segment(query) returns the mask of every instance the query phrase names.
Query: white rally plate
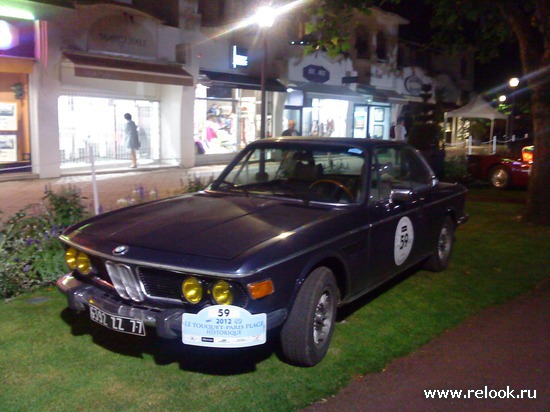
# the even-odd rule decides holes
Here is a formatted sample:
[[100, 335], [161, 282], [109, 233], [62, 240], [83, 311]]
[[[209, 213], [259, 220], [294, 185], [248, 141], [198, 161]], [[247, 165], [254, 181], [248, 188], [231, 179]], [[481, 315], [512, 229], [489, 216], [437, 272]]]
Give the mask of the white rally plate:
[[230, 305], [217, 305], [205, 308], [196, 314], [185, 313], [182, 317], [182, 342], [189, 345], [220, 348], [235, 348], [246, 347], [264, 344], [266, 341], [266, 313], [254, 315], [242, 308]]

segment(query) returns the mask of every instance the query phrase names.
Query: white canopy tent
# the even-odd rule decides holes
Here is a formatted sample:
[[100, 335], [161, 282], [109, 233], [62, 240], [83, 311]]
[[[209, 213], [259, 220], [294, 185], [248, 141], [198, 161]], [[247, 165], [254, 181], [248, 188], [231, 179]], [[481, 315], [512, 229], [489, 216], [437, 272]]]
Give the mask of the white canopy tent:
[[488, 103], [479, 95], [475, 99], [466, 105], [450, 112], [445, 112], [444, 116], [445, 118], [445, 124], [447, 124], [448, 118], [452, 118], [451, 133], [451, 142], [452, 144], [456, 143], [457, 127], [459, 118], [483, 118], [491, 120], [490, 134], [489, 138], [492, 138], [494, 129], [494, 123], [496, 119], [502, 119], [506, 121], [506, 129], [508, 129], [508, 117], [505, 115], [499, 112]]

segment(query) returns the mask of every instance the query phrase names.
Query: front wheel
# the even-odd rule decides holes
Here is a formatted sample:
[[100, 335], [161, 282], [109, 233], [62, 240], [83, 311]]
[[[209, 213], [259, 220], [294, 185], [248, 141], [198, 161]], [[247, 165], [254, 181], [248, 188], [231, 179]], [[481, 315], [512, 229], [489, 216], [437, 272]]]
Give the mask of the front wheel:
[[453, 221], [450, 216], [446, 216], [440, 230], [436, 247], [431, 256], [425, 261], [424, 266], [425, 269], [437, 272], [446, 269], [450, 261], [454, 240], [454, 234], [455, 226]]
[[290, 363], [300, 366], [314, 366], [323, 359], [328, 349], [333, 332], [336, 316], [336, 311], [339, 298], [339, 291], [332, 271], [326, 267], [319, 267], [312, 271], [302, 286], [287, 320], [281, 330], [281, 345], [283, 354]]
[[492, 186], [497, 189], [505, 189], [509, 187], [511, 182], [511, 178], [510, 173], [505, 167], [501, 166], [495, 166], [490, 170], [489, 175], [489, 179]]

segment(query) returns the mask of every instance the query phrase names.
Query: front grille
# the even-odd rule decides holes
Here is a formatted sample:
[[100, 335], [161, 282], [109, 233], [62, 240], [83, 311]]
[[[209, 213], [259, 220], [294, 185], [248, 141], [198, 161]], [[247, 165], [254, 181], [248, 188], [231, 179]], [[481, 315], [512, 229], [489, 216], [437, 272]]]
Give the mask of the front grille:
[[145, 295], [142, 289], [138, 278], [129, 266], [122, 264], [115, 263], [108, 261], [106, 261], [105, 266], [115, 288], [120, 296], [125, 299], [130, 299], [136, 302], [143, 302], [145, 298]]
[[149, 296], [153, 296], [171, 299], [182, 300], [181, 289], [184, 276], [173, 272], [143, 268], [139, 268], [138, 273], [146, 293]]

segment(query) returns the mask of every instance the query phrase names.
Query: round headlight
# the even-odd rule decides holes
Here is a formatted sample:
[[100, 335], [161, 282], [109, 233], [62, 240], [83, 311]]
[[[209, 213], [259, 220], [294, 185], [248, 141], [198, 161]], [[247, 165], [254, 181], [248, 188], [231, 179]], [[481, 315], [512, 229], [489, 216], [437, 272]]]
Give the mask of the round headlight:
[[92, 266], [91, 262], [89, 258], [85, 253], [81, 252], [79, 252], [76, 259], [77, 269], [82, 275], [88, 275], [90, 274], [92, 270]]
[[230, 284], [226, 281], [220, 280], [215, 283], [212, 289], [212, 295], [216, 303], [222, 305], [231, 305], [233, 302], [233, 295]]
[[201, 283], [197, 278], [193, 277], [187, 277], [184, 281], [182, 285], [182, 291], [185, 298], [189, 303], [195, 304], [200, 302], [202, 298], [203, 293], [203, 289]]
[[65, 255], [65, 260], [70, 269], [74, 269], [73, 270], [77, 268], [77, 258], [78, 252], [74, 248], [70, 248], [66, 250]]

